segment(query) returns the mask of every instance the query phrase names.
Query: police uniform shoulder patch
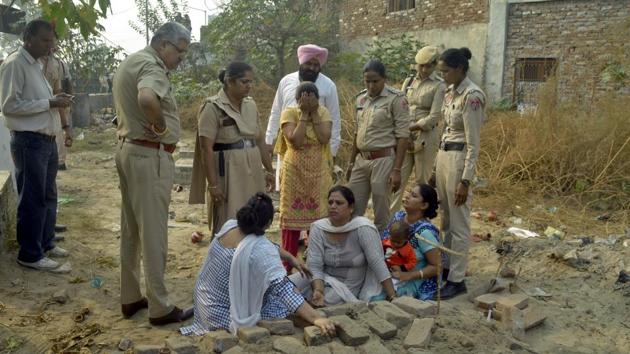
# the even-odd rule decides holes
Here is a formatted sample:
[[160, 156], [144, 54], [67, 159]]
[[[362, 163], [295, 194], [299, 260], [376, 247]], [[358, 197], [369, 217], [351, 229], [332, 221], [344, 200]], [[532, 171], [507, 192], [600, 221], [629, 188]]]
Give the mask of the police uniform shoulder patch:
[[483, 94], [480, 92], [476, 90], [472, 90], [467, 94], [466, 101], [466, 105], [467, 105], [474, 111], [476, 111], [482, 108], [484, 104]]

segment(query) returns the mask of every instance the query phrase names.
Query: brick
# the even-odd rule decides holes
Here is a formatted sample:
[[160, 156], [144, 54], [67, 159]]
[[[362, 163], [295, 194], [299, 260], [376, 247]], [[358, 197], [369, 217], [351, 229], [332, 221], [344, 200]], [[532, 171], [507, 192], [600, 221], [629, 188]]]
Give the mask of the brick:
[[238, 345], [239, 339], [231, 334], [224, 330], [216, 330], [218, 331], [213, 331], [203, 336], [200, 342], [200, 347], [202, 352], [206, 353], [213, 352], [218, 353], [222, 353]]
[[384, 346], [378, 339], [374, 339], [369, 341], [365, 344], [359, 347], [358, 348], [358, 353], [361, 354], [391, 354], [391, 351]]
[[294, 333], [295, 329], [292, 321], [284, 319], [279, 319], [275, 320], [264, 320], [260, 321], [257, 325], [261, 327], [269, 330], [272, 335], [290, 335]]
[[427, 347], [429, 343], [431, 338], [432, 330], [435, 324], [435, 319], [431, 318], [424, 318], [422, 319], [415, 319], [405, 339], [404, 338], [403, 346], [408, 349], [411, 348], [422, 348]]
[[543, 323], [546, 319], [546, 317], [539, 308], [531, 306], [523, 310], [524, 314], [524, 326], [526, 331], [535, 327]]
[[488, 309], [495, 308], [497, 300], [503, 296], [498, 294], [491, 293], [489, 294], [484, 294], [476, 297], [474, 300], [475, 305], [480, 308], [487, 310]]
[[307, 354], [307, 348], [303, 345], [301, 341], [293, 337], [278, 337], [273, 342], [273, 349], [277, 352], [285, 354]]
[[372, 332], [382, 339], [386, 340], [395, 337], [398, 331], [397, 327], [392, 324], [384, 319], [380, 317], [371, 311], [369, 311], [359, 314], [358, 319], [362, 321]]
[[356, 354], [357, 350], [353, 347], [351, 346], [347, 346], [337, 341], [332, 341], [328, 346], [329, 349], [332, 354]]
[[347, 303], [326, 307], [319, 309], [322, 312], [328, 317], [343, 315], [347, 315], [354, 316], [354, 314], [357, 314], [368, 311], [367, 303], [363, 302], [351, 302]]
[[332, 354], [330, 350], [327, 346], [314, 346], [312, 347], [307, 347], [307, 353], [310, 354]]
[[179, 354], [194, 354], [199, 353], [199, 349], [197, 345], [193, 340], [188, 337], [182, 336], [177, 336], [175, 337], [171, 337], [166, 339], [166, 345], [170, 350]]
[[338, 316], [333, 316], [328, 318], [335, 323], [337, 335], [342, 342], [346, 345], [351, 346], [357, 346], [365, 343], [369, 340], [370, 334], [369, 330], [361, 325], [363, 324], [353, 320], [349, 317], [345, 315]]
[[180, 159], [175, 162], [174, 179], [174, 184], [186, 185], [190, 185], [192, 180], [192, 173], [193, 159]]
[[142, 345], [138, 345], [134, 346], [133, 351], [134, 354], [159, 354], [160, 350], [163, 347], [160, 345], [150, 345], [140, 344]]
[[496, 302], [496, 307], [501, 311], [506, 308], [515, 307], [519, 309], [523, 309], [527, 307], [529, 298], [527, 295], [521, 294], [509, 294], [511, 295], [499, 297]]
[[398, 328], [404, 327], [412, 322], [414, 316], [403, 311], [396, 306], [386, 301], [378, 301], [370, 304], [370, 309], [374, 312], [379, 316], [383, 318], [394, 325]]
[[240, 346], [236, 346], [224, 352], [224, 354], [243, 354], [246, 352]]
[[512, 306], [510, 315], [511, 317], [511, 323], [508, 324], [507, 328], [511, 329], [512, 336], [519, 340], [525, 340], [525, 329], [524, 312], [520, 309]]
[[309, 326], [304, 328], [304, 339], [307, 346], [316, 346], [330, 342], [331, 338], [328, 336], [323, 334], [319, 328], [315, 326]]
[[254, 326], [252, 327], [243, 327], [239, 328], [238, 333], [238, 338], [244, 342], [250, 344], [254, 344], [270, 336], [270, 332], [265, 328]]
[[421, 317], [432, 317], [436, 316], [437, 308], [436, 304], [419, 300], [408, 296], [404, 296], [393, 299], [392, 303], [400, 308], [404, 311], [415, 315]]
[[192, 150], [185, 148], [180, 148], [178, 151], [178, 159], [194, 159], [194, 150]]

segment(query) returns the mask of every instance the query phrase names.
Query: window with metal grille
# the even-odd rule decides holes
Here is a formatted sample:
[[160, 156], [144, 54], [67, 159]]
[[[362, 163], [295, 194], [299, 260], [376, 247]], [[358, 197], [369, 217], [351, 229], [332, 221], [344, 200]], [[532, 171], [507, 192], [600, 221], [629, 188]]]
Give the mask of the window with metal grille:
[[532, 82], [544, 82], [547, 78], [555, 73], [557, 62], [555, 58], [520, 58], [516, 60], [515, 71], [515, 78], [517, 81]]
[[402, 11], [411, 9], [415, 8], [415, 0], [389, 0], [388, 3], [387, 13]]

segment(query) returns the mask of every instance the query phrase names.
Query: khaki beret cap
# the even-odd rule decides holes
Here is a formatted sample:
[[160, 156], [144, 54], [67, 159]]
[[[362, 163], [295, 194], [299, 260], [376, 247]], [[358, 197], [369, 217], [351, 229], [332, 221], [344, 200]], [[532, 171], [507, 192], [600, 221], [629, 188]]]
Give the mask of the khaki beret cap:
[[415, 57], [415, 62], [418, 64], [427, 64], [437, 60], [440, 54], [438, 48], [433, 46], [425, 46], [418, 51]]

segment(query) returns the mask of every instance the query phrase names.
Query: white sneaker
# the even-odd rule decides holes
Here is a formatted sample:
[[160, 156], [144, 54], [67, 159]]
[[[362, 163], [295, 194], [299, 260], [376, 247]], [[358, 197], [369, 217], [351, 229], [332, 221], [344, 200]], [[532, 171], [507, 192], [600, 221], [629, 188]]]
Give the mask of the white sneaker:
[[58, 246], [55, 246], [54, 248], [48, 251], [48, 256], [53, 257], [61, 258], [70, 256], [69, 255], [69, 252], [66, 250]]
[[51, 270], [55, 269], [59, 267], [59, 263], [49, 258], [45, 257], [36, 262], [26, 262], [19, 260], [17, 260], [18, 264], [27, 267], [39, 270]]

